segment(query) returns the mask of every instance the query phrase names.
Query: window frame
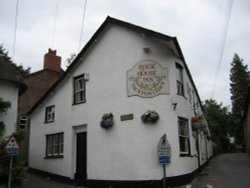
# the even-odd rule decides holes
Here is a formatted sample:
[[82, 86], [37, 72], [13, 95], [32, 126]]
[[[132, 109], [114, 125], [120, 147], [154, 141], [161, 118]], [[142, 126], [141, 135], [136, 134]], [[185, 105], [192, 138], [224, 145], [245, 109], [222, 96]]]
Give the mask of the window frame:
[[176, 63], [176, 83], [177, 95], [179, 95], [185, 97], [184, 84], [184, 79], [183, 68], [180, 64]]
[[[85, 74], [84, 74], [77, 76], [73, 78], [73, 104], [75, 105], [83, 103], [87, 102], [86, 101], [86, 85]], [[81, 88], [77, 88], [77, 82], [81, 81], [81, 80], [83, 81], [82, 84], [83, 87]], [[80, 100], [78, 99], [78, 95], [80, 96]]]
[[[178, 117], [177, 123], [178, 127], [178, 132], [179, 146], [180, 156], [182, 157], [186, 156], [190, 156], [190, 138], [189, 123], [188, 119], [182, 117]], [[180, 125], [181, 127], [180, 123], [183, 123], [184, 122], [186, 126], [185, 129], [187, 129], [183, 132], [185, 132], [184, 136], [181, 132], [180, 134]], [[184, 142], [185, 151], [182, 150], [182, 144], [184, 144], [180, 142], [183, 142], [182, 139], [185, 139]]]
[[45, 123], [48, 123], [55, 122], [55, 105], [51, 105], [53, 106], [47, 106], [45, 110]]
[[46, 135], [46, 146], [45, 159], [48, 158], [63, 158], [64, 154], [64, 134], [65, 133], [62, 132], [58, 133]]

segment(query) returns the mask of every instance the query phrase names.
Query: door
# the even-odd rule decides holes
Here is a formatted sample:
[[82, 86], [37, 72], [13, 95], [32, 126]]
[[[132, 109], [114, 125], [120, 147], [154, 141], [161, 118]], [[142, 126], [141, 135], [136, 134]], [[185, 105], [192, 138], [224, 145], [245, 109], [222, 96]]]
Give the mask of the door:
[[75, 179], [82, 180], [88, 179], [87, 178], [87, 158], [86, 160], [87, 154], [87, 132], [80, 132], [82, 133], [77, 133], [76, 138], [76, 170]]

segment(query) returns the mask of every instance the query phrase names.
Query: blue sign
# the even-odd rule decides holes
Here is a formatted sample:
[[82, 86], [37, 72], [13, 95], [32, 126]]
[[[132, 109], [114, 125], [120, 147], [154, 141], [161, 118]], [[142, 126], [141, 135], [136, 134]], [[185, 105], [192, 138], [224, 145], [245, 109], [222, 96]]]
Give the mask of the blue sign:
[[7, 152], [9, 155], [19, 155], [20, 153], [20, 149], [8, 149]]
[[170, 157], [171, 156], [159, 156], [159, 163], [162, 164], [169, 164], [171, 162]]

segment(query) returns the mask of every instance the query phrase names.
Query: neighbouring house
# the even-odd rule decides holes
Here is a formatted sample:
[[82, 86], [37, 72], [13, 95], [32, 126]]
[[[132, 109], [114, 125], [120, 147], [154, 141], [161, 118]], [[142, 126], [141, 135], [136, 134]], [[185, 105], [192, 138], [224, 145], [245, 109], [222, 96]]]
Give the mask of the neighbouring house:
[[[113, 18], [108, 17], [60, 78], [33, 107], [28, 113], [31, 125], [30, 132], [29, 171], [67, 181], [80, 181], [92, 187], [160, 187], [164, 178], [167, 186], [176, 186], [186, 183], [192, 179], [200, 169], [208, 162], [212, 155], [212, 143], [208, 126], [203, 113], [201, 101], [179, 45], [176, 38], [169, 36]], [[165, 180], [163, 168], [167, 176]]]
[[11, 107], [5, 112], [0, 113], [0, 121], [4, 123], [5, 125], [5, 133], [4, 131], [3, 137], [8, 137], [12, 135], [16, 130], [17, 126], [18, 101], [18, 97], [22, 94], [24, 93], [27, 88], [27, 87], [21, 74], [2, 56], [0, 56], [0, 98], [4, 101], [8, 101], [11, 103]]
[[244, 135], [245, 137], [245, 144], [246, 152], [249, 153], [250, 153], [250, 88], [248, 88], [248, 94], [245, 108], [243, 118]]
[[[62, 74], [64, 72], [62, 68], [61, 67], [61, 57], [57, 55], [57, 54], [56, 50], [48, 49], [48, 52], [44, 55], [43, 64], [43, 69], [39, 71], [29, 74], [25, 77], [25, 82], [28, 87], [28, 88], [25, 93], [21, 96], [20, 97], [18, 103], [18, 116], [19, 114], [18, 120], [19, 128], [29, 130], [30, 129], [29, 124], [27, 113], [48, 90], [58, 79]], [[27, 165], [28, 161], [28, 145], [29, 135], [27, 135], [27, 139], [26, 137], [21, 145], [22, 149], [22, 150], [21, 154]]]

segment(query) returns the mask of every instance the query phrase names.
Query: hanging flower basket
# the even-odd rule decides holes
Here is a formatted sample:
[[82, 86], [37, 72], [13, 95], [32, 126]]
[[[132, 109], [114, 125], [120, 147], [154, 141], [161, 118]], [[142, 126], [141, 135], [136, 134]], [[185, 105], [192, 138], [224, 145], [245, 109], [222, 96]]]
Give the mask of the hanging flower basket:
[[149, 111], [145, 112], [141, 117], [141, 120], [145, 123], [152, 123], [152, 124], [156, 123], [159, 119], [160, 118], [157, 112], [155, 111]]
[[102, 121], [101, 119], [100, 125], [101, 127], [107, 129], [113, 126], [114, 123], [113, 118], [113, 114], [111, 113], [106, 113], [108, 114], [104, 114], [102, 117]]
[[205, 125], [204, 122], [204, 117], [202, 116], [198, 116], [196, 115], [191, 118], [192, 126], [192, 130], [195, 131], [199, 130], [200, 129]]

